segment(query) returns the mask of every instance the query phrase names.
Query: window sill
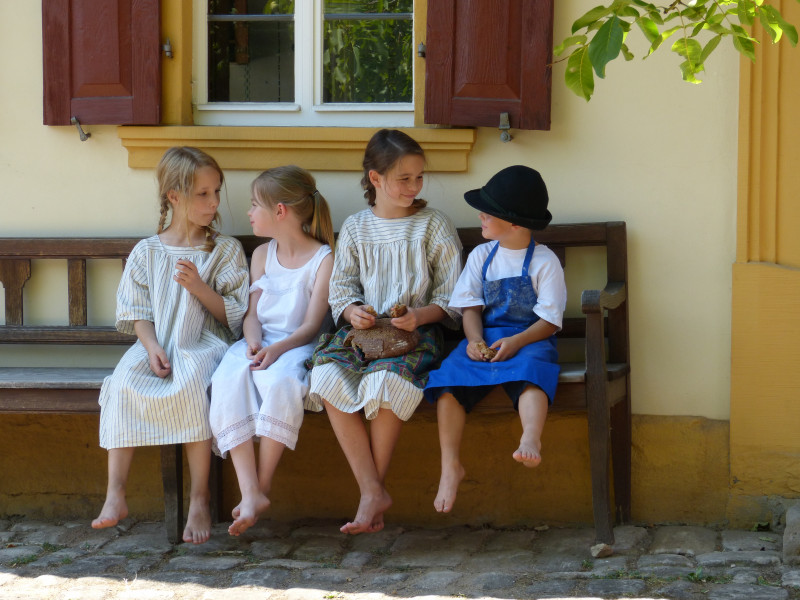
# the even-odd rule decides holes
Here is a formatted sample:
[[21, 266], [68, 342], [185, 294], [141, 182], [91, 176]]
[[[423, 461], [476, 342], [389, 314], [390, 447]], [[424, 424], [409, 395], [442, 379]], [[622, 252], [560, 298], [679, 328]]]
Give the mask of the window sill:
[[[311, 170], [334, 171], [360, 171], [364, 148], [376, 128], [264, 127], [158, 126], [121, 126], [117, 131], [122, 144], [128, 151], [128, 165], [132, 168], [154, 168], [165, 151], [172, 146], [189, 145], [197, 146], [210, 153], [224, 169], [259, 171], [282, 164], [296, 164]], [[468, 129], [406, 128], [406, 132], [419, 142], [426, 152], [427, 164], [426, 170], [430, 172], [462, 172], [467, 170], [469, 154], [475, 142], [476, 130]]]

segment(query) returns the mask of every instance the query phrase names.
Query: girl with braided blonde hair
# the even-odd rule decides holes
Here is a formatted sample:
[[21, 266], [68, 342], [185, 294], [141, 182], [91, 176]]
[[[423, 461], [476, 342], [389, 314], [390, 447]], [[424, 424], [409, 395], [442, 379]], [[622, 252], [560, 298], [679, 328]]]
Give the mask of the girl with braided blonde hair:
[[[215, 160], [203, 151], [193, 147], [176, 147], [167, 151], [157, 166], [157, 178], [159, 186], [160, 210], [160, 217], [157, 233], [161, 234], [177, 220], [183, 220], [182, 227], [190, 230], [188, 219], [189, 202], [174, 206], [170, 198], [170, 192], [183, 194], [187, 197], [191, 197], [195, 182], [195, 174], [199, 169], [207, 168], [216, 172], [219, 177], [220, 187], [224, 182], [224, 174]], [[200, 229], [205, 233], [204, 248], [209, 252], [214, 245], [214, 239], [217, 233], [213, 226], [218, 225], [220, 218], [219, 213], [215, 211], [214, 216], [209, 224], [199, 224]], [[173, 216], [168, 224], [166, 220], [171, 210]]]
[[111, 375], [105, 379], [100, 394], [100, 445], [108, 450], [108, 483], [106, 499], [99, 516], [92, 523], [93, 528], [109, 528], [128, 515], [126, 485], [135, 447], [185, 443], [191, 478], [190, 506], [183, 541], [201, 544], [209, 539], [211, 522], [208, 481], [211, 453], [208, 389], [213, 372], [229, 346], [240, 335], [247, 304], [247, 264], [240, 242], [234, 238], [217, 234], [212, 225], [218, 221], [219, 193], [224, 176], [214, 159], [197, 148], [175, 147], [167, 151], [156, 168], [162, 212], [157, 234], [139, 241], [129, 255], [117, 293], [116, 326], [119, 331], [136, 335], [139, 339], [124, 355]]
[[[294, 449], [303, 418], [308, 386], [308, 373], [305, 363], [310, 357], [320, 333], [331, 328], [328, 303], [328, 287], [333, 265], [333, 230], [327, 203], [317, 189], [313, 176], [299, 166], [284, 166], [266, 170], [251, 185], [251, 207], [248, 212], [254, 235], [272, 238], [254, 250], [251, 263], [250, 305], [244, 320], [244, 337], [230, 348], [213, 376], [210, 417], [216, 450], [222, 456], [230, 452], [241, 491], [241, 501], [232, 512], [234, 520], [228, 530], [236, 537], [253, 525], [269, 506], [273, 476], [285, 448]], [[258, 461], [255, 453], [254, 440], [259, 437]]]

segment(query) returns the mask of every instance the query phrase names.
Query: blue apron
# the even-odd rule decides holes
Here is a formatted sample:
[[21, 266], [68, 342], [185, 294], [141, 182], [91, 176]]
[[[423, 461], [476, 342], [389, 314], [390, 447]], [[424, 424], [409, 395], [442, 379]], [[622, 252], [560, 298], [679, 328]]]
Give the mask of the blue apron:
[[[439, 369], [432, 371], [424, 392], [427, 399], [433, 403], [444, 391], [449, 391], [459, 400], [469, 392], [462, 388], [481, 387], [481, 398], [496, 385], [517, 382], [526, 382], [518, 387], [517, 396], [529, 382], [539, 387], [546, 393], [550, 404], [554, 398], [560, 369], [558, 364], [555, 335], [545, 339], [525, 346], [511, 359], [498, 362], [473, 361], [466, 355], [467, 339], [463, 340], [458, 346], [442, 363]], [[509, 337], [525, 330], [540, 318], [532, 311], [538, 299], [528, 272], [536, 243], [532, 239], [525, 256], [520, 276], [487, 281], [486, 274], [499, 246], [498, 242], [491, 250], [482, 268], [484, 303], [483, 317], [484, 329], [483, 339], [490, 345], [500, 338]], [[475, 402], [466, 401], [465, 407]], [[509, 387], [504, 386], [507, 392], [511, 395]], [[518, 398], [512, 398], [515, 405]]]

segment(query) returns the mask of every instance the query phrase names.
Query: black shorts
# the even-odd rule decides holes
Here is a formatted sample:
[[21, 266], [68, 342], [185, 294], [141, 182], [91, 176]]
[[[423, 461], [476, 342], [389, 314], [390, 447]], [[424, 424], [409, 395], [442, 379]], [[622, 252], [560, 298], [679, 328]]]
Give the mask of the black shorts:
[[518, 412], [519, 397], [528, 386], [539, 387], [532, 383], [527, 381], [513, 381], [500, 384], [493, 384], [477, 386], [448, 386], [437, 389], [437, 400], [443, 394], [448, 392], [453, 395], [465, 410], [467, 414], [498, 385], [502, 387], [512, 402], [514, 410]]

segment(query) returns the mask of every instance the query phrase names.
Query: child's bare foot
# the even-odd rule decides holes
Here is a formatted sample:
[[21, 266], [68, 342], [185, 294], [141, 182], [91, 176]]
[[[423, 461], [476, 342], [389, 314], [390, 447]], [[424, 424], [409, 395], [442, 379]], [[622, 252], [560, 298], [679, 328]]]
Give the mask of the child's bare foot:
[[210, 538], [211, 518], [209, 500], [206, 496], [205, 498], [191, 498], [190, 503], [189, 510], [185, 529], [182, 538], [184, 542], [198, 544], [205, 543]]
[[384, 526], [383, 513], [392, 505], [392, 500], [388, 493], [384, 488], [379, 495], [366, 495], [362, 496], [355, 519], [341, 527], [340, 531], [347, 534], [372, 533], [382, 530]]
[[238, 536], [252, 526], [258, 521], [258, 517], [270, 507], [270, 500], [261, 493], [247, 498], [243, 497], [242, 501], [232, 512], [235, 521], [228, 528], [229, 534], [233, 536]]
[[541, 462], [541, 457], [540, 452], [541, 444], [539, 443], [534, 446], [521, 441], [518, 449], [513, 453], [512, 457], [517, 461], [530, 468], [537, 467]]
[[465, 471], [463, 467], [460, 463], [446, 467], [443, 466], [441, 474], [438, 492], [434, 502], [434, 506], [437, 512], [442, 512], [446, 513], [452, 510], [460, 483], [465, 475]]
[[108, 494], [99, 516], [91, 522], [92, 528], [99, 529], [111, 527], [115, 525], [121, 520], [127, 517], [128, 513], [128, 509], [124, 493]]

